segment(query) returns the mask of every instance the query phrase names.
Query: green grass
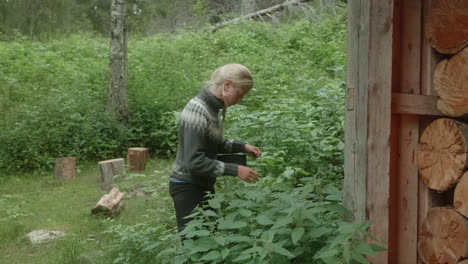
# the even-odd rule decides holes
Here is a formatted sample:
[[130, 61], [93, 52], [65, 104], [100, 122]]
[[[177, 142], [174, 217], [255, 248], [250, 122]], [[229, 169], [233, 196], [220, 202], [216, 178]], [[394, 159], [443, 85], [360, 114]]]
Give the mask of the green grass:
[[[155, 223], [159, 213], [163, 215], [165, 222], [175, 225], [175, 219], [172, 215], [172, 203], [167, 193], [167, 186], [169, 171], [172, 160], [149, 160], [146, 170], [140, 172], [127, 174], [127, 179], [115, 183], [114, 187], [118, 188], [125, 193], [124, 202], [126, 207], [121, 214], [112, 219], [101, 216], [93, 216], [90, 212], [94, 205], [107, 191], [102, 189], [99, 179], [99, 171], [97, 164], [91, 163], [78, 166], [76, 179], [72, 181], [58, 181], [53, 179], [53, 172], [42, 175], [20, 175], [7, 177], [0, 184], [0, 263], [111, 263], [113, 258], [110, 248], [117, 243], [113, 234], [104, 231], [110, 227], [118, 224], [127, 225], [132, 225], [144, 223]], [[68, 234], [62, 239], [34, 245], [24, 236], [28, 233], [38, 229], [46, 229], [63, 230]], [[146, 195], [142, 198], [130, 197], [131, 192], [139, 192]]]

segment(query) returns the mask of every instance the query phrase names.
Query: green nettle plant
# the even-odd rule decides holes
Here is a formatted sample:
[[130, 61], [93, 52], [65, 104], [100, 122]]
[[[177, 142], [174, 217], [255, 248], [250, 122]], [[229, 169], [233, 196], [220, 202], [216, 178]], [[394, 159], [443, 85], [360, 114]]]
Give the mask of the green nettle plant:
[[330, 184], [321, 191], [325, 198], [321, 201], [314, 192], [315, 186], [309, 182], [317, 179], [303, 178], [304, 183], [301, 187], [293, 188], [280, 183], [261, 188], [251, 184], [240, 183], [230, 187], [231, 191], [213, 195], [205, 209], [200, 208], [192, 215], [195, 219], [189, 223], [181, 235], [186, 238], [179, 256], [182, 262], [186, 259], [196, 263], [334, 263], [368, 263], [364, 256], [370, 256], [383, 248], [356, 239], [358, 234], [371, 236], [365, 231], [369, 224], [363, 223], [350, 224], [341, 220], [346, 211], [341, 204], [341, 192]]

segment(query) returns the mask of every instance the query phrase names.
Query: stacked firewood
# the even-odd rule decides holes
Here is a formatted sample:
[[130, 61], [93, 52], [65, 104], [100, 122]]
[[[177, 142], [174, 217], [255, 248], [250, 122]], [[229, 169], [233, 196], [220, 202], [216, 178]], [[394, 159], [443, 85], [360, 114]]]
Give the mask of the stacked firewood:
[[437, 104], [437, 108], [448, 117], [434, 120], [424, 131], [421, 136], [417, 152], [417, 162], [420, 176], [427, 187], [440, 193], [444, 193], [450, 197], [444, 206], [431, 208], [425, 217], [422, 227], [419, 234], [418, 251], [421, 260], [425, 263], [447, 263], [468, 263], [468, 189], [468, 125], [463, 122], [468, 112], [468, 0], [433, 0], [426, 19], [425, 32], [432, 46], [438, 53], [443, 54], [446, 58], [437, 64], [434, 73], [434, 87], [439, 97]]

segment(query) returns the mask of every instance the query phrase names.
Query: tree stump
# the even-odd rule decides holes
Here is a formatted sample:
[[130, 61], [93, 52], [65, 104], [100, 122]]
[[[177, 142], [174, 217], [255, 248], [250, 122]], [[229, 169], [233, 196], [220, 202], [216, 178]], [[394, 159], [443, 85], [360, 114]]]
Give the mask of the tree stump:
[[109, 184], [113, 183], [114, 179], [114, 177], [119, 176], [124, 179], [126, 175], [126, 172], [124, 168], [124, 159], [122, 158], [117, 158], [119, 159], [115, 159], [103, 161], [98, 162], [101, 174], [101, 181], [107, 184]]
[[455, 264], [462, 258], [466, 257], [468, 253], [468, 221], [454, 210], [442, 207], [437, 207], [430, 209], [422, 225], [418, 245], [418, 252], [423, 262], [433, 264]]
[[55, 179], [70, 180], [71, 180], [75, 179], [76, 173], [76, 159], [73, 157], [64, 157], [60, 158], [55, 159], [55, 166], [54, 171]]
[[442, 118], [434, 121], [425, 129], [421, 136], [417, 151], [417, 166], [423, 182], [430, 188], [437, 191], [446, 191], [456, 183], [462, 175], [466, 168], [468, 163], [467, 159], [468, 143], [468, 126], [460, 122], [446, 118]]
[[434, 74], [434, 86], [440, 98], [437, 102], [437, 108], [445, 114], [454, 117], [461, 116], [468, 113], [468, 47], [448, 60], [443, 60], [436, 66]]
[[441, 53], [448, 54], [453, 54], [458, 52], [468, 44], [468, 1], [464, 0], [436, 0], [438, 1], [433, 1], [428, 13], [425, 30], [426, 35], [434, 49]]
[[456, 187], [454, 193], [454, 207], [458, 212], [466, 217], [468, 217], [468, 172], [465, 172]]
[[103, 214], [107, 216], [114, 216], [120, 213], [120, 212], [124, 207], [124, 205], [122, 199], [124, 195], [124, 194], [120, 192], [117, 188], [113, 188], [110, 193], [105, 195], [100, 199], [96, 205], [91, 211], [92, 214]]
[[133, 148], [128, 148], [127, 161], [130, 171], [137, 171], [144, 170], [146, 166], [146, 162], [148, 158], [148, 152], [149, 154], [148, 148], [137, 147]]

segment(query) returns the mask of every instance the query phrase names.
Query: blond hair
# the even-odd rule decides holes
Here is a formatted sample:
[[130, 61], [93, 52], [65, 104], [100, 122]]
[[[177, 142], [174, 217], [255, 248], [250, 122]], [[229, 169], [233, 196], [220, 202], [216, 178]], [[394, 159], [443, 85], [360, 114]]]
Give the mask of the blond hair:
[[208, 83], [209, 88], [212, 90], [220, 89], [225, 80], [231, 80], [233, 87], [238, 88], [249, 90], [253, 87], [253, 80], [251, 72], [244, 66], [240, 64], [226, 64], [214, 70], [211, 76], [211, 80]]
[[[234, 88], [240, 88], [246, 90], [250, 90], [253, 86], [253, 80], [252, 75], [248, 68], [240, 64], [233, 64], [226, 64], [214, 70], [211, 76], [211, 80], [207, 84], [210, 90], [222, 89], [224, 81], [229, 80], [231, 81]], [[224, 123], [227, 110], [226, 106], [224, 106], [222, 114], [221, 127], [221, 132], [223, 135], [224, 129]]]

